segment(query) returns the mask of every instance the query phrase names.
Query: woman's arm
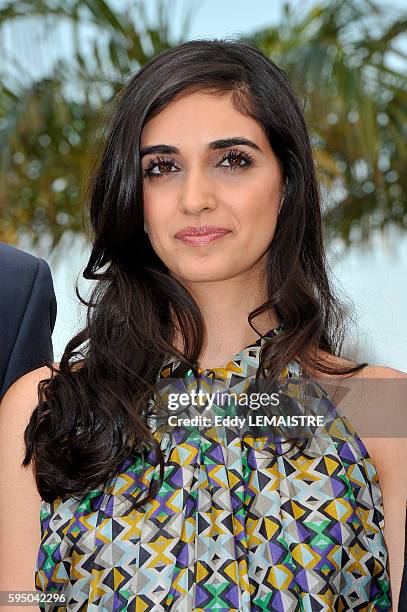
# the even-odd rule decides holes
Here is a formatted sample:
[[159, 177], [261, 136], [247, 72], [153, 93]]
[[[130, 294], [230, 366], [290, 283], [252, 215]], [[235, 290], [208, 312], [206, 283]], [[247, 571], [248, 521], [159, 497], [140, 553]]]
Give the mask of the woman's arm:
[[[384, 534], [389, 553], [389, 563], [393, 608], [393, 612], [397, 612], [399, 601], [400, 588], [404, 565], [405, 533], [407, 493], [407, 438], [400, 437], [372, 438], [362, 438], [376, 468], [383, 497], [384, 519], [385, 523]], [[407, 378], [407, 374], [391, 368], [381, 367], [368, 367], [364, 372], [363, 377], [388, 378]], [[399, 432], [405, 432], [406, 421], [399, 423]], [[407, 396], [405, 402], [405, 418], [407, 421]], [[387, 414], [388, 418], [392, 420], [392, 414]], [[398, 431], [396, 423], [393, 431]], [[389, 408], [387, 406], [383, 406], [384, 411]]]
[[[0, 591], [35, 591], [35, 567], [40, 541], [40, 511], [41, 499], [37, 490], [31, 466], [25, 468], [21, 466], [25, 451], [23, 436], [31, 414], [37, 403], [37, 389], [39, 381], [50, 376], [49, 368], [42, 367], [25, 375], [13, 384], [5, 395], [0, 405], [0, 567]], [[38, 610], [38, 606], [30, 607], [25, 609]]]

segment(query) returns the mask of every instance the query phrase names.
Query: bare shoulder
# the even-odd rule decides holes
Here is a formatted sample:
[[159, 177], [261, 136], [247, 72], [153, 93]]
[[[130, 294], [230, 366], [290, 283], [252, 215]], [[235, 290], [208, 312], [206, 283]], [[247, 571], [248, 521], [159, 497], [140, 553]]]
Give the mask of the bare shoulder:
[[[400, 495], [407, 499], [407, 373], [403, 371], [390, 367], [378, 365], [369, 365], [356, 374], [362, 380], [370, 380], [362, 388], [366, 396], [366, 401], [361, 403], [360, 411], [365, 421], [371, 426], [366, 428], [373, 431], [370, 435], [361, 437], [377, 469], [380, 481], [383, 487], [384, 480], [388, 486], [390, 482], [397, 486]], [[372, 424], [377, 423], [376, 427]]]
[[[359, 434], [373, 460], [382, 476], [390, 474], [397, 477], [400, 469], [404, 469], [407, 474], [407, 380], [407, 373], [394, 368], [380, 365], [369, 365], [350, 375], [318, 374], [319, 382], [335, 400], [335, 404], [340, 413], [349, 419]], [[356, 362], [318, 350], [318, 358], [328, 365], [342, 368], [356, 365]], [[331, 386], [334, 378], [335, 385]]]
[[[407, 378], [407, 373], [390, 367], [371, 364], [373, 365], [368, 365], [351, 375], [352, 377], [375, 378]], [[329, 366], [333, 366], [341, 368], [352, 367], [358, 364], [354, 361], [341, 356], [337, 356], [318, 348], [317, 353], [318, 357], [321, 361]], [[336, 374], [332, 375], [325, 374], [323, 376], [328, 378], [332, 377], [342, 377]], [[318, 376], [321, 376], [318, 372]]]
[[[38, 388], [39, 384], [42, 380], [46, 380], [50, 378], [52, 373], [48, 367], [43, 366], [25, 374], [12, 384], [4, 396], [0, 404], [0, 420], [1, 420], [9, 406], [25, 405], [29, 409], [33, 407], [33, 404], [36, 404], [38, 397]], [[59, 364], [53, 364], [55, 368]]]
[[384, 366], [375, 365], [371, 365], [366, 367], [361, 371], [364, 377], [369, 378], [407, 378], [407, 373], [390, 367]]
[[363, 439], [372, 457], [381, 468], [382, 472], [390, 473], [397, 476], [400, 467], [407, 475], [407, 373], [391, 367], [376, 365], [372, 365], [363, 369], [359, 374], [362, 379], [369, 379], [370, 388], [365, 387], [369, 403], [369, 412], [371, 416], [377, 423], [377, 436]]
[[18, 444], [17, 448], [23, 452], [23, 437], [25, 429], [29, 422], [31, 416], [38, 403], [39, 398], [38, 394], [40, 381], [49, 380], [52, 373], [48, 367], [44, 366], [27, 373], [12, 384], [5, 394], [0, 404], [0, 455], [2, 458], [2, 466], [7, 459], [4, 455], [7, 451], [13, 454], [13, 448], [9, 445], [12, 438]]
[[[52, 372], [50, 368], [43, 366], [27, 373], [15, 381], [7, 391], [0, 404], [0, 416], [4, 410], [2, 407], [11, 404], [15, 405], [21, 402], [27, 406], [27, 408], [34, 403], [36, 403], [38, 396], [38, 387], [40, 382], [51, 378]], [[76, 371], [85, 365], [85, 360], [82, 360], [75, 363], [71, 366], [72, 371]], [[59, 370], [59, 363], [52, 363], [54, 370]]]

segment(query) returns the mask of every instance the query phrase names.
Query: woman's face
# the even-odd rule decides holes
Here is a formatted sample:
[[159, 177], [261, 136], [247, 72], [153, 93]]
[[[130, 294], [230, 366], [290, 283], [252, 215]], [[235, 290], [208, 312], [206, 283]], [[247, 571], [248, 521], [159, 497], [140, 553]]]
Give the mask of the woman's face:
[[[152, 247], [172, 275], [182, 281], [191, 282], [220, 281], [255, 271], [263, 272], [266, 254], [274, 235], [282, 192], [283, 179], [278, 161], [261, 126], [253, 119], [242, 114], [233, 107], [229, 93], [220, 97], [203, 92], [185, 95], [171, 103], [143, 127], [140, 144], [142, 163], [145, 224]], [[230, 230], [218, 239], [199, 238], [183, 240], [176, 234], [187, 227], [195, 228], [203, 225]]]

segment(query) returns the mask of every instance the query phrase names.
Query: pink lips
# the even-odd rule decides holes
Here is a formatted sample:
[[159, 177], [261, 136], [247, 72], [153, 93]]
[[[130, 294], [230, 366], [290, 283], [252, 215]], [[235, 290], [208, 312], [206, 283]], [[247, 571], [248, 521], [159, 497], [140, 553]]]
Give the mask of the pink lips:
[[190, 226], [183, 229], [176, 233], [175, 237], [180, 239], [187, 244], [197, 244], [195, 245], [205, 244], [223, 237], [231, 231], [231, 230], [222, 227], [204, 225], [196, 227]]

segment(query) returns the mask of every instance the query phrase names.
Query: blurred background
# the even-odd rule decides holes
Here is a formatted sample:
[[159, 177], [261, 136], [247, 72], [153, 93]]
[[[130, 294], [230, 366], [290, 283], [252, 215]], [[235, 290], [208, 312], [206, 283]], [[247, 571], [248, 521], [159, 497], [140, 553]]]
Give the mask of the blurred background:
[[56, 361], [61, 357], [65, 344], [83, 324], [85, 314], [74, 293], [75, 280], [86, 296], [90, 284], [80, 277], [90, 250], [83, 226], [84, 189], [109, 110], [109, 102], [133, 72], [159, 52], [179, 42], [195, 38], [245, 39], [255, 44], [288, 73], [301, 100], [312, 137], [323, 197], [324, 232], [332, 279], [341, 298], [346, 302], [353, 321], [343, 355], [407, 371], [407, 203], [406, 198], [407, 138], [407, 12], [405, 0], [355, 0], [221, 0], [15, 0], [8, 2], [0, 1], [0, 239], [48, 260], [52, 271], [58, 304], [58, 313], [53, 338]]

